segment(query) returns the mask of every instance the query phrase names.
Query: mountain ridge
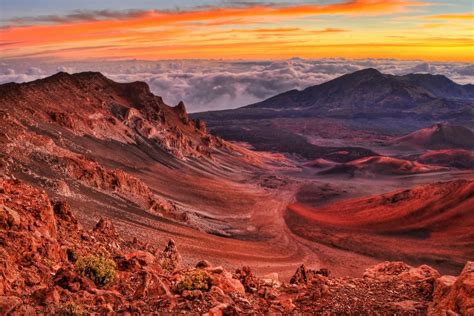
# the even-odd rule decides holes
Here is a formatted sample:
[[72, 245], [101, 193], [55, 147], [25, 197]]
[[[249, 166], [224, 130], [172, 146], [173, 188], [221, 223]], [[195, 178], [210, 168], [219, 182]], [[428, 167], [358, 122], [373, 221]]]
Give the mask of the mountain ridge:
[[469, 84], [465, 85], [459, 85], [443, 75], [419, 74], [409, 74], [400, 76], [385, 74], [373, 68], [369, 68], [347, 74], [321, 84], [308, 87], [302, 90], [291, 90], [278, 94], [260, 102], [248, 105], [234, 110], [212, 111], [193, 114], [194, 117], [201, 117], [207, 120], [218, 119], [283, 117], [308, 116], [350, 118], [393, 117], [416, 116], [423, 118], [434, 119], [453, 116], [460, 116], [473, 112], [474, 98], [474, 86]]

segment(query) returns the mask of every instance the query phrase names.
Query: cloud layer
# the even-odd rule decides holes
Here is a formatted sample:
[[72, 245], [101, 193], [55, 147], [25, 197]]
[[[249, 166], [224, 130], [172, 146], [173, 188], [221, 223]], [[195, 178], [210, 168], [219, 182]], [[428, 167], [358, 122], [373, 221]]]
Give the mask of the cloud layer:
[[292, 59], [279, 61], [217, 61], [203, 60], [147, 61], [95, 62], [71, 62], [59, 64], [43, 62], [36, 62], [34, 67], [29, 66], [31, 62], [13, 61], [0, 64], [0, 83], [29, 81], [48, 76], [59, 71], [65, 71], [71, 73], [83, 71], [100, 71], [113, 80], [121, 82], [144, 81], [148, 83], [155, 94], [162, 96], [167, 104], [174, 105], [183, 100], [190, 112], [226, 109], [244, 106], [292, 89], [301, 89], [327, 81], [344, 74], [370, 67], [376, 68], [384, 73], [400, 75], [410, 73], [423, 73], [442, 74], [461, 84], [474, 83], [474, 65], [469, 63], [429, 63], [418, 61], [407, 61], [370, 59], [362, 60], [328, 59], [317, 60]]

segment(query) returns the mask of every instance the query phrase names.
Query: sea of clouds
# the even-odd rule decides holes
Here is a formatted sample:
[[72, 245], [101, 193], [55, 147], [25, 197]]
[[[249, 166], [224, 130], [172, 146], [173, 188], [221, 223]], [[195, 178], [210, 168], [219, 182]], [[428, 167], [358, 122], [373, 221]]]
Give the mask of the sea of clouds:
[[23, 60], [0, 62], [0, 83], [30, 81], [48, 76], [60, 71], [72, 73], [86, 71], [99, 71], [113, 80], [121, 82], [144, 81], [150, 85], [152, 92], [163, 97], [164, 101], [170, 105], [176, 105], [183, 99], [189, 112], [229, 109], [244, 106], [292, 89], [303, 89], [309, 86], [316, 85], [347, 73], [370, 67], [375, 68], [384, 73], [399, 75], [410, 73], [422, 73], [441, 74], [460, 84], [474, 83], [474, 63], [462, 63], [407, 61], [380, 59], [357, 60], [335, 59], [310, 60], [296, 58], [282, 61], [239, 61], [193, 60], [145, 61], [130, 60], [126, 61], [62, 62], [61, 63], [42, 60]]

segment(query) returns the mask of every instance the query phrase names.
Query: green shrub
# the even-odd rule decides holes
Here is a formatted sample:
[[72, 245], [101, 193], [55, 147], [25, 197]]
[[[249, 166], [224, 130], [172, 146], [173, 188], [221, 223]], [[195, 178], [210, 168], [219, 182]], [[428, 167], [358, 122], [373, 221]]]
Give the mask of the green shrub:
[[211, 286], [211, 278], [209, 274], [205, 271], [201, 270], [192, 270], [185, 273], [182, 280], [176, 285], [176, 289], [179, 294], [186, 290], [193, 290], [208, 291]]
[[76, 261], [76, 266], [79, 273], [89, 278], [94, 281], [97, 286], [103, 286], [113, 281], [115, 277], [116, 271], [116, 265], [114, 261], [110, 259], [102, 257], [91, 255], [92, 256], [82, 257]]

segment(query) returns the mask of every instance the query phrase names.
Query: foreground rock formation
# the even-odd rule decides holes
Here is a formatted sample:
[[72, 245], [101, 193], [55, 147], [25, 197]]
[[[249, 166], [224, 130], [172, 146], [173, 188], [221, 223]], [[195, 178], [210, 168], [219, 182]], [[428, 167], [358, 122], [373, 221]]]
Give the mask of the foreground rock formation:
[[197, 263], [195, 267], [185, 266], [181, 261], [177, 245], [171, 240], [162, 252], [154, 246], [136, 239], [128, 240], [119, 236], [111, 222], [103, 219], [91, 230], [84, 230], [68, 204], [61, 201], [51, 201], [45, 192], [19, 181], [0, 178], [0, 314], [53, 314], [78, 315], [84, 313], [114, 313], [189, 312], [212, 315], [274, 312], [278, 313], [323, 312], [354, 314], [369, 313], [394, 314], [470, 315], [474, 313], [474, 263], [469, 261], [459, 277], [441, 275], [434, 269], [424, 265], [416, 268], [401, 262], [387, 262], [368, 268], [362, 278], [334, 278], [327, 269], [312, 270], [304, 266], [295, 267], [296, 272], [289, 283], [280, 281], [277, 274], [256, 277], [248, 266], [231, 272], [204, 260]]

